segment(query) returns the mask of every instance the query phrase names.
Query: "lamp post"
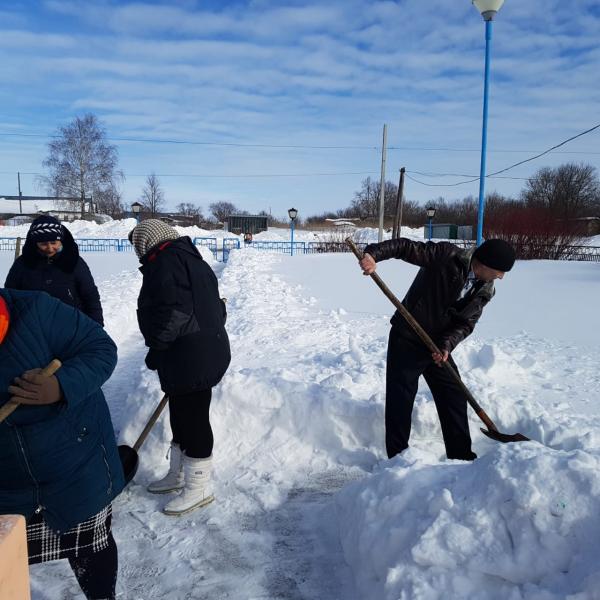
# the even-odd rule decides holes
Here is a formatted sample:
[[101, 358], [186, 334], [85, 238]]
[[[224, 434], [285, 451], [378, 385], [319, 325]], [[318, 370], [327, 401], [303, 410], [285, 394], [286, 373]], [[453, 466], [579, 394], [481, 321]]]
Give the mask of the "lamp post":
[[295, 220], [297, 216], [298, 212], [296, 208], [292, 208], [288, 210], [288, 214], [290, 219], [291, 237], [291, 251], [290, 253], [292, 257], [294, 253], [294, 246], [293, 248], [294, 240], [294, 228]]
[[428, 217], [429, 233], [428, 238], [430, 242], [432, 238], [432, 221], [435, 215], [436, 210], [434, 207], [430, 207], [426, 209], [427, 219]]
[[486, 162], [487, 137], [488, 103], [489, 83], [490, 53], [492, 34], [492, 22], [496, 14], [503, 4], [505, 0], [472, 0], [472, 2], [480, 12], [485, 22], [485, 36], [486, 42], [485, 57], [484, 80], [483, 116], [480, 173], [479, 198], [477, 232], [477, 247], [481, 244], [482, 240], [485, 193], [485, 184]]
[[132, 211], [135, 217], [138, 224], [139, 224], [140, 220], [140, 212], [142, 208], [142, 204], [138, 203], [139, 202], [134, 202], [131, 206]]

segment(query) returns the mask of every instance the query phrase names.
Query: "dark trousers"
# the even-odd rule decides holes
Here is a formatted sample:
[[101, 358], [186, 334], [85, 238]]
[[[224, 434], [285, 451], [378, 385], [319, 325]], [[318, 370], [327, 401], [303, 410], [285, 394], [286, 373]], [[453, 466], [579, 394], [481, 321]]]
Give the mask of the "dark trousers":
[[[398, 329], [392, 327], [389, 338], [387, 359], [385, 420], [386, 430], [386, 448], [389, 459], [407, 448], [411, 429], [411, 420], [414, 401], [417, 392], [419, 375], [423, 375], [432, 393], [440, 421], [447, 457], [453, 459], [472, 460], [477, 457], [471, 450], [471, 441], [467, 417], [467, 401], [459, 386], [445, 367], [438, 367], [433, 361], [430, 352], [422, 342], [404, 337]], [[458, 372], [456, 365], [450, 356], [449, 363]]]
[[212, 388], [183, 395], [169, 397], [170, 422], [173, 436], [173, 442], [178, 444], [188, 457], [197, 458], [208, 458], [212, 453], [214, 440], [209, 418], [209, 412], [212, 393]]
[[114, 600], [118, 567], [118, 554], [116, 544], [111, 532], [108, 539], [109, 545], [103, 550], [82, 557], [69, 559], [70, 565], [84, 594], [88, 600]]

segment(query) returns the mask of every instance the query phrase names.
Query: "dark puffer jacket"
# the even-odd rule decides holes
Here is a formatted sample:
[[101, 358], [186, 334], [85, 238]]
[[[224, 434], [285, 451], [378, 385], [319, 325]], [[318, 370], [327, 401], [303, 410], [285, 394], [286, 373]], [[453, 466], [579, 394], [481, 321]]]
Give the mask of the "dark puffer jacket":
[[56, 357], [63, 363], [56, 375], [64, 397], [60, 402], [43, 406], [21, 406], [0, 424], [0, 514], [21, 514], [29, 518], [36, 511], [41, 511], [47, 524], [57, 531], [65, 531], [95, 514], [111, 502], [124, 486], [124, 479], [108, 408], [100, 386], [109, 378], [117, 362], [117, 348], [102, 327], [79, 311], [43, 293], [0, 289], [0, 295], [6, 302], [10, 316], [9, 332], [0, 346], [0, 407], [9, 400], [8, 386], [26, 370], [45, 366]]
[[56, 298], [75, 307], [103, 326], [103, 315], [99, 293], [89, 269], [84, 260], [80, 257], [78, 247], [70, 232], [63, 225], [62, 251], [50, 259], [39, 252], [35, 242], [28, 236], [23, 247], [23, 253], [13, 264], [6, 278], [5, 287], [20, 290], [31, 290], [44, 291]]
[[[463, 250], [453, 244], [445, 242], [415, 242], [402, 237], [377, 244], [368, 245], [364, 250], [378, 262], [391, 258], [397, 258], [421, 267], [402, 303], [431, 337], [440, 349], [451, 351], [472, 332], [485, 306], [495, 294], [493, 282], [476, 281], [470, 291], [461, 299], [460, 295], [468, 277], [473, 250]], [[397, 310], [391, 321], [393, 326], [399, 329], [403, 335], [414, 339], [416, 335]]]
[[180, 395], [213, 387], [221, 380], [230, 363], [230, 348], [225, 326], [226, 313], [224, 303], [219, 296], [217, 279], [212, 270], [203, 259], [188, 236], [157, 245], [142, 257], [143, 284], [138, 299], [138, 324], [149, 350], [145, 363], [150, 369], [157, 370], [163, 391], [172, 395]]

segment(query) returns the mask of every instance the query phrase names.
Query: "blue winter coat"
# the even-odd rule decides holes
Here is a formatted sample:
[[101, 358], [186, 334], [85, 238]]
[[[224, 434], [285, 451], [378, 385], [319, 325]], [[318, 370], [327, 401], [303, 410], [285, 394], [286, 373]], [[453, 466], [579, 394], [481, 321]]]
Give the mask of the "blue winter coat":
[[63, 532], [95, 514], [112, 501], [125, 484], [107, 404], [100, 388], [112, 373], [117, 361], [117, 352], [115, 344], [101, 326], [78, 310], [42, 292], [26, 292], [0, 288], [10, 314], [9, 330], [0, 348], [0, 407], [9, 400], [8, 385], [26, 370], [46, 366], [55, 357], [63, 364], [56, 374], [63, 394], [61, 402], [44, 406], [19, 406], [0, 426], [0, 514], [21, 514], [29, 518], [34, 512], [42, 512], [46, 523], [56, 531]]

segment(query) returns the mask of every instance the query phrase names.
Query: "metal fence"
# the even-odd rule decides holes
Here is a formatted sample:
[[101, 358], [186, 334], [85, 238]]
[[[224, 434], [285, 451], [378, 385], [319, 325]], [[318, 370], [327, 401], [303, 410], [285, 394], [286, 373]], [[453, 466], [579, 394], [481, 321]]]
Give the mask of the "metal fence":
[[[538, 244], [515, 244], [518, 259], [564, 260], [573, 261], [600, 262], [600, 246], [562, 246]], [[133, 247], [127, 239], [109, 238], [75, 238], [81, 252], [133, 252]], [[207, 247], [218, 261], [227, 262], [231, 251], [241, 247], [240, 240], [235, 238], [195, 237], [192, 242], [197, 246]], [[293, 249], [294, 254], [338, 253], [351, 252], [345, 242], [294, 242]], [[254, 241], [243, 245], [261, 251], [291, 254], [291, 242], [281, 241]], [[15, 251], [17, 237], [0, 237], [0, 251]], [[465, 248], [474, 246], [476, 242], [453, 240], [451, 242]], [[363, 243], [356, 243], [363, 251], [367, 244]]]
[[107, 238], [103, 239], [99, 238], [79, 238], [75, 240], [81, 252], [130, 252], [134, 249], [128, 239], [121, 239]]
[[[513, 243], [518, 260], [558, 260], [575, 261], [600, 262], [600, 247], [594, 246], [542, 244], [532, 243]], [[461, 241], [451, 240], [451, 242], [461, 247], [466, 248], [475, 246], [475, 241]]]
[[[249, 243], [245, 243], [245, 247], [251, 247], [257, 250], [259, 250], [287, 254], [291, 254], [292, 246], [292, 242], [282, 241], [254, 241]], [[293, 242], [293, 246], [294, 254], [305, 254], [306, 242]]]

